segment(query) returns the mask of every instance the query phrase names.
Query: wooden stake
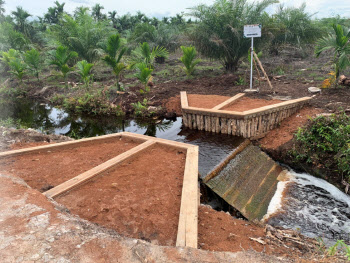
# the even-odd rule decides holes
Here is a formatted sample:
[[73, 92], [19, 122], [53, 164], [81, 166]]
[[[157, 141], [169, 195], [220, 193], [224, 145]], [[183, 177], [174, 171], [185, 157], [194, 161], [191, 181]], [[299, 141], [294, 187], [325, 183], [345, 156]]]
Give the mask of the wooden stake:
[[261, 69], [265, 77], [266, 78], [269, 85], [274, 94], [275, 94], [274, 88], [273, 87], [269, 79], [267, 74], [266, 73], [262, 65], [262, 64], [259, 59], [255, 52], [253, 50], [253, 54], [259, 65], [259, 66]]

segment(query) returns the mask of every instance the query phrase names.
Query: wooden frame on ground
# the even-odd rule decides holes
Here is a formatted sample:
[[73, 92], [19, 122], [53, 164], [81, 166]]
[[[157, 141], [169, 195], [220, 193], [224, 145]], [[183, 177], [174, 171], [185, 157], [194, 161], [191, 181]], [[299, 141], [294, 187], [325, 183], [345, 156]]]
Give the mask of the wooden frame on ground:
[[176, 246], [181, 246], [197, 248], [198, 244], [198, 207], [199, 199], [198, 176], [198, 146], [157, 138], [126, 132], [112, 134], [97, 137], [40, 146], [28, 148], [0, 153], [0, 159], [14, 157], [20, 155], [34, 153], [47, 150], [58, 150], [95, 141], [100, 142], [120, 137], [130, 138], [142, 142], [141, 144], [103, 163], [55, 187], [43, 193], [46, 197], [54, 198], [70, 190], [80, 186], [86, 182], [133, 156], [142, 152], [153, 145], [157, 144], [161, 144], [182, 149], [187, 151], [183, 182], [179, 219], [176, 243]]
[[295, 113], [311, 100], [311, 97], [305, 97], [258, 108], [242, 112], [222, 110], [221, 109], [235, 102], [246, 94], [240, 93], [227, 100], [211, 109], [208, 109], [189, 106], [187, 95], [185, 91], [180, 92], [181, 98], [181, 105], [183, 116], [183, 122], [184, 126], [193, 129], [203, 130], [216, 133], [220, 133], [241, 136], [245, 138], [261, 138], [269, 131], [277, 126], [281, 121]]

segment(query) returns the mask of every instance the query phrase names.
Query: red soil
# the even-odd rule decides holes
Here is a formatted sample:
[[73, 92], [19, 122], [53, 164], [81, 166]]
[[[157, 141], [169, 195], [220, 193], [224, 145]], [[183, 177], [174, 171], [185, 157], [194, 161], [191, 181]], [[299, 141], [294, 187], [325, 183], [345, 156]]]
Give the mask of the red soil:
[[165, 100], [165, 105], [164, 105], [167, 110], [167, 112], [175, 112], [178, 116], [181, 115], [182, 115], [181, 104], [180, 96], [178, 95], [179, 96], [172, 97], [168, 100]]
[[[266, 234], [263, 228], [246, 221], [234, 218], [230, 215], [224, 212], [218, 212], [206, 206], [201, 205], [199, 208], [198, 240], [199, 248], [212, 251], [227, 251], [234, 252], [252, 249], [259, 252], [264, 252], [268, 254], [279, 255], [288, 255], [290, 250], [271, 242], [266, 238]], [[257, 240], [261, 241], [263, 244], [259, 243]]]
[[302, 109], [297, 113], [282, 121], [279, 127], [270, 131], [265, 137], [260, 140], [261, 147], [267, 149], [275, 149], [291, 140], [296, 132], [297, 132], [298, 128], [304, 126], [308, 121], [310, 117], [314, 117], [322, 111], [322, 110], [309, 107]]
[[155, 145], [141, 154], [134, 156], [103, 175], [96, 178], [62, 196], [57, 197], [56, 201], [65, 205], [72, 213], [90, 221], [115, 230], [122, 235], [145, 240], [162, 245], [175, 245], [177, 232], [186, 154], [180, 150], [161, 145]]
[[193, 107], [204, 108], [210, 109], [216, 106], [229, 99], [230, 99], [230, 97], [217, 95], [206, 95], [192, 94], [188, 94], [187, 93], [189, 106]]
[[220, 110], [235, 111], [241, 112], [259, 108], [261, 107], [275, 104], [283, 102], [280, 100], [272, 100], [258, 99], [254, 99], [246, 97], [244, 97], [223, 108]]
[[[280, 100], [268, 100], [256, 98], [244, 97], [221, 109], [224, 110], [233, 111], [237, 111], [241, 112], [266, 106], [275, 104], [283, 102]], [[188, 100], [189, 106], [194, 107], [210, 109], [231, 98], [227, 96], [212, 95], [188, 94]], [[167, 111], [172, 112], [176, 112], [179, 116], [181, 113], [181, 106], [180, 97], [176, 96], [169, 99], [165, 104]]]
[[0, 160], [0, 168], [3, 173], [13, 174], [22, 178], [33, 188], [43, 191], [60, 184], [114, 157], [140, 144], [140, 142], [128, 139], [118, 137], [107, 141], [99, 142], [93, 142], [72, 146], [68, 148], [56, 150], [50, 149], [37, 153], [26, 154]]

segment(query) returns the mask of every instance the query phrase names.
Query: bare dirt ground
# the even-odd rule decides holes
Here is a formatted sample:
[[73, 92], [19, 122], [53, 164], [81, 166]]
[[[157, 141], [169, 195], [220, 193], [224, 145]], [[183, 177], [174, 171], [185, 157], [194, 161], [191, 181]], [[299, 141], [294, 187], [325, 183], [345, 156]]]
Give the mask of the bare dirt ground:
[[18, 176], [25, 180], [31, 187], [41, 191], [45, 191], [62, 183], [122, 153], [138, 145], [139, 142], [123, 138], [114, 138], [116, 139], [97, 143], [88, 143], [83, 145], [79, 145], [63, 149], [55, 150], [50, 149], [42, 152], [13, 157], [0, 160], [0, 165], [1, 171], [5, 174], [13, 174]]
[[194, 262], [219, 263], [232, 262], [247, 263], [270, 262], [290, 262], [290, 260], [270, 256], [250, 250], [243, 252], [232, 253], [228, 252], [213, 252], [201, 250], [161, 246], [157, 246], [141, 240], [132, 239], [120, 236], [117, 232], [103, 228], [65, 212], [57, 203], [53, 203], [36, 190], [31, 188], [22, 180], [16, 177], [0, 175], [0, 254], [1, 262], [7, 263], [18, 262], [68, 262], [82, 262], [86, 263], [105, 262], [134, 263], [157, 262]]
[[298, 128], [306, 125], [309, 119], [317, 116], [323, 110], [317, 108], [305, 107], [298, 112], [281, 122], [280, 126], [272, 130], [263, 138], [259, 142], [261, 147], [266, 150], [277, 150], [281, 146], [293, 139], [294, 134], [297, 132]]
[[56, 201], [64, 205], [73, 213], [87, 220], [117, 231], [121, 235], [145, 240], [156, 244], [174, 246], [176, 241], [181, 199], [183, 179], [186, 157], [186, 153], [177, 149], [161, 145], [156, 145], [122, 163], [111, 170], [62, 196], [57, 197]]

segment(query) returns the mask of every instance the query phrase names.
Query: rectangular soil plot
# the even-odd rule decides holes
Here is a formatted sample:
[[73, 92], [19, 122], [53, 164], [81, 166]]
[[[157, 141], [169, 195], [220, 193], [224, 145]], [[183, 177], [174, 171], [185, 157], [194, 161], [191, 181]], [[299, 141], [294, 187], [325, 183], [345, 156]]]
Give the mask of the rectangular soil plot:
[[131, 149], [142, 143], [138, 140], [131, 139], [119, 136], [111, 138], [107, 138], [102, 140], [84, 142], [72, 145], [68, 145], [63, 148], [51, 148], [16, 156], [4, 158], [0, 160], [0, 169], [2, 173], [13, 174], [20, 177], [26, 181], [28, 185], [43, 192], [95, 167], [118, 155]]
[[176, 242], [180, 209], [182, 188], [186, 158], [186, 151], [177, 149], [166, 145], [156, 144], [114, 167], [84, 184], [54, 199], [64, 205], [74, 214], [105, 227], [116, 230], [121, 235], [145, 240], [162, 245], [174, 246]]

